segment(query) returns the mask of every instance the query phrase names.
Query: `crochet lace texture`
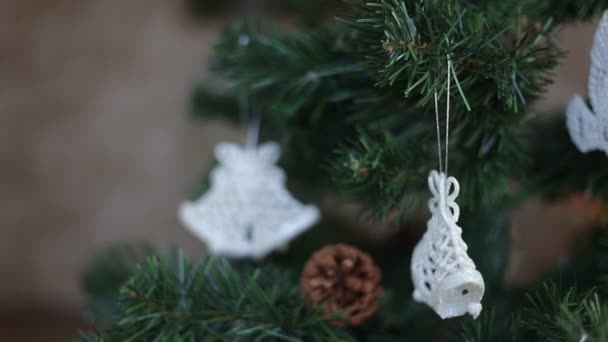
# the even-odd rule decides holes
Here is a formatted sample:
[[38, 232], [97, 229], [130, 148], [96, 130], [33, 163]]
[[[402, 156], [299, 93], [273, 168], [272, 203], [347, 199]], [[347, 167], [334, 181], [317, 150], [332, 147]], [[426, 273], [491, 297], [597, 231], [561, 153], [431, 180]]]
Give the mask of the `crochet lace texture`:
[[286, 246], [289, 241], [316, 223], [319, 218], [319, 211], [316, 207], [303, 205], [290, 194], [285, 187], [286, 178], [283, 170], [276, 166], [280, 153], [280, 147], [275, 143], [271, 142], [255, 147], [241, 147], [234, 144], [222, 143], [217, 145], [215, 152], [219, 165], [211, 171], [210, 189], [194, 202], [188, 201], [180, 206], [178, 215], [183, 225], [197, 237], [205, 242], [211, 254], [232, 257], [243, 257], [262, 258], [274, 250]]
[[597, 150], [604, 151], [608, 156], [608, 36], [608, 11], [606, 11], [603, 16], [596, 34], [593, 48], [591, 54], [591, 67], [589, 79], [589, 93], [591, 110], [587, 105], [581, 96], [574, 97], [570, 102], [567, 109], [567, 125], [571, 138], [578, 149], [582, 152], [587, 152]]
[[459, 217], [459, 207], [455, 201], [459, 193], [459, 185], [455, 177], [448, 177], [443, 173], [431, 171], [428, 180], [429, 188], [433, 196], [429, 201], [429, 206], [432, 216], [427, 223], [427, 231], [413, 251], [411, 271], [415, 289], [413, 295], [415, 300], [425, 303], [431, 307], [443, 318], [455, 317], [469, 313], [474, 317], [478, 316], [482, 308], [480, 302], [485, 289], [484, 282], [473, 261], [467, 254], [467, 246], [461, 237], [462, 230], [457, 224]]

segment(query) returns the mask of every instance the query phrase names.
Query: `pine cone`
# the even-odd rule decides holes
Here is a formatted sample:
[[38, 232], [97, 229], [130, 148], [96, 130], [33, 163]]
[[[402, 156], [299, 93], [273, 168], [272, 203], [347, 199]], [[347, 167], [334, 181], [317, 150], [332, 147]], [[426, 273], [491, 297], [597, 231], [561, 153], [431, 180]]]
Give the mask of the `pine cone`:
[[336, 326], [359, 325], [377, 310], [379, 298], [383, 291], [381, 285], [381, 271], [374, 263], [370, 256], [351, 246], [344, 244], [338, 244], [325, 247], [314, 253], [307, 262], [302, 273], [300, 284], [300, 292], [306, 302], [319, 305], [324, 308], [326, 314], [340, 313], [347, 319], [333, 319], [328, 322]]

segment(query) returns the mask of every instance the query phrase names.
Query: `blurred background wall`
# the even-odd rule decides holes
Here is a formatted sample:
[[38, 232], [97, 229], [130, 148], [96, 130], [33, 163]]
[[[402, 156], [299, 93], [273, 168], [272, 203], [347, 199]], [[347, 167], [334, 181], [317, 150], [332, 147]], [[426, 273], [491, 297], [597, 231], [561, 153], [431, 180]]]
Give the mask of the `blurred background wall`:
[[165, 245], [171, 244], [195, 248], [201, 248], [177, 224], [175, 209], [180, 200], [189, 195], [211, 158], [210, 152], [216, 140], [239, 138], [232, 131], [216, 124], [193, 124], [188, 115], [189, 95], [193, 84], [203, 76], [212, 40], [223, 20], [214, 18], [196, 19], [188, 15], [184, 1], [142, 0], [134, 1], [110, 0], [99, 1], [61, 0], [36, 1], [0, 1], [0, 280], [0, 314], [50, 312], [75, 317], [80, 313], [78, 274], [93, 252], [116, 240], [145, 240]]
[[[231, 18], [210, 15], [196, 18], [189, 14], [185, 1], [155, 0], [45, 0], [5, 0], [0, 2], [0, 314], [0, 340], [20, 340], [5, 334], [31, 330], [31, 318], [62, 336], [52, 340], [68, 340], [73, 333], [81, 310], [77, 276], [92, 254], [112, 241], [145, 240], [160, 245], [178, 245], [198, 252], [202, 248], [177, 223], [175, 212], [177, 204], [191, 193], [212, 158], [211, 151], [216, 141], [241, 139], [235, 130], [216, 123], [193, 122], [189, 117], [189, 97], [192, 85], [203, 77], [212, 42], [221, 25]], [[575, 25], [559, 34], [560, 44], [572, 52], [557, 72], [559, 76], [547, 100], [538, 105], [541, 109], [556, 108], [566, 103], [574, 92], [585, 93], [593, 25]], [[66, 322], [66, 328], [48, 322], [51, 316]], [[28, 331], [19, 336], [36, 340]]]

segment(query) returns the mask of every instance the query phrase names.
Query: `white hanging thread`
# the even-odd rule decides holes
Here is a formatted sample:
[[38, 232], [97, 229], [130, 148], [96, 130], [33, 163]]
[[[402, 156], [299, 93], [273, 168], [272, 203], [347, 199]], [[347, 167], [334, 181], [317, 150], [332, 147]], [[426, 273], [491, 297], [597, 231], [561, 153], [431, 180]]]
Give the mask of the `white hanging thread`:
[[246, 134], [246, 141], [245, 146], [248, 148], [255, 148], [258, 144], [260, 129], [260, 121], [261, 121], [259, 113], [254, 108], [253, 114], [250, 118], [246, 118], [244, 114], [250, 112], [249, 98], [247, 94], [242, 94], [239, 100], [239, 104], [241, 115], [241, 121], [243, 122], [248, 121], [247, 129]]
[[[446, 121], [445, 144], [445, 173], [447, 176], [448, 170], [449, 146], [449, 132], [450, 110], [451, 88], [451, 60], [448, 54], [447, 61], [448, 59], [447, 68], [448, 72], [447, 83], [446, 115]], [[437, 136], [438, 154], [439, 166], [440, 172], [443, 172], [442, 161], [441, 141], [439, 113], [438, 107], [438, 94], [436, 90], [434, 93], [435, 115]]]
[[215, 153], [219, 165], [212, 170], [210, 177], [210, 189], [195, 201], [187, 201], [181, 204], [178, 213], [179, 218], [183, 225], [198, 238], [205, 242], [211, 254], [229, 257], [248, 257], [256, 259], [262, 258], [275, 250], [282, 249], [294, 238], [315, 224], [320, 216], [319, 211], [315, 206], [303, 205], [290, 194], [285, 187], [286, 177], [283, 170], [276, 165], [280, 156], [280, 146], [273, 141], [257, 146], [260, 124], [259, 115], [250, 121], [247, 132], [246, 145], [242, 147], [235, 144], [221, 143], [216, 146]]
[[[459, 193], [459, 182], [453, 177], [447, 177], [448, 163], [449, 129], [451, 74], [452, 63], [448, 54], [447, 61], [448, 78], [447, 85], [445, 151], [445, 160], [442, 164], [441, 143], [437, 91], [434, 95], [436, 123], [438, 142], [439, 172], [434, 170], [430, 172], [428, 179], [429, 188], [433, 196], [429, 201], [429, 208], [432, 215], [427, 224], [427, 230], [415, 248], [412, 256], [411, 271], [414, 288], [413, 296], [415, 300], [426, 304], [435, 310], [440, 317], [444, 319], [469, 314], [476, 318], [482, 310], [481, 300], [485, 290], [485, 286], [482, 275], [477, 271], [474, 263], [467, 253], [467, 245], [461, 238], [462, 230], [457, 224], [459, 217], [459, 206], [455, 201]], [[443, 169], [445, 163], [445, 174]]]
[[567, 108], [567, 126], [572, 140], [579, 150], [584, 153], [596, 150], [602, 151], [608, 155], [608, 11], [606, 11], [603, 16], [596, 33], [593, 48], [591, 54], [591, 67], [588, 86], [589, 88], [589, 96], [592, 109], [589, 108], [582, 97], [578, 95], [571, 100]]

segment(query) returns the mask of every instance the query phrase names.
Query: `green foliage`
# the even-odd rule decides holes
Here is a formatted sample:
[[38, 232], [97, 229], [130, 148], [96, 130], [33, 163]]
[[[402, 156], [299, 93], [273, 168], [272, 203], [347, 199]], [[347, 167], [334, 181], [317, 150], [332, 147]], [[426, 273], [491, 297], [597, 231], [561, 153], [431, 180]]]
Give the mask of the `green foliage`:
[[600, 302], [598, 294], [593, 294], [576, 307], [572, 309], [562, 307], [557, 320], [562, 326], [563, 334], [556, 337], [555, 341], [573, 341], [582, 339], [586, 337], [588, 341], [608, 341], [608, 304]]
[[290, 274], [269, 267], [261, 268], [245, 267], [237, 269], [224, 260], [206, 258], [191, 264], [180, 252], [175, 258], [150, 258], [136, 267], [134, 274], [120, 290], [121, 319], [108, 329], [97, 333], [82, 334], [81, 341], [263, 341], [267, 340], [288, 341], [347, 341], [351, 338], [345, 331], [326, 325], [324, 316], [300, 301], [295, 282]]
[[[590, 259], [568, 265], [570, 269], [560, 274], [550, 274], [550, 278], [537, 289], [527, 293], [503, 293], [503, 303], [496, 303], [490, 310], [485, 310], [477, 320], [465, 319], [460, 328], [453, 331], [451, 336], [454, 341], [480, 342], [500, 341], [528, 341], [532, 342], [551, 341], [608, 341], [608, 298], [604, 289], [605, 269], [608, 246], [606, 240], [608, 233], [603, 229], [576, 255], [576, 259]], [[581, 270], [583, 263], [594, 263], [596, 267], [584, 266]]]
[[[579, 341], [571, 338], [584, 331], [592, 341], [604, 341], [608, 319], [604, 292], [594, 290], [578, 291], [570, 283], [552, 280], [530, 294], [499, 291], [501, 270], [504, 266], [504, 257], [493, 240], [505, 240], [504, 235], [495, 233], [504, 230], [504, 219], [497, 210], [488, 210], [496, 220], [495, 226], [481, 231], [489, 236], [470, 238], [472, 254], [483, 244], [493, 253], [475, 257], [486, 279], [487, 292], [484, 301], [485, 310], [477, 320], [466, 317], [457, 320], [443, 321], [426, 306], [412, 301], [411, 284], [407, 270], [410, 252], [403, 248], [403, 231], [387, 246], [370, 244], [363, 249], [371, 253], [385, 275], [383, 281], [386, 291], [377, 314], [362, 326], [343, 330], [327, 326], [324, 322], [325, 316], [300, 302], [296, 282], [290, 272], [281, 271], [272, 265], [278, 262], [286, 269], [300, 270], [302, 261], [299, 254], [301, 244], [307, 245], [307, 241], [295, 242], [287, 255], [278, 256], [259, 266], [243, 263], [228, 263], [222, 259], [204, 258], [192, 264], [180, 254], [162, 258], [152, 257], [132, 268], [134, 258], [120, 257], [136, 249], [128, 246], [118, 246], [104, 252], [88, 273], [101, 281], [97, 289], [109, 286], [106, 290], [90, 293], [91, 298], [99, 294], [103, 300], [119, 294], [112, 291], [119, 282], [125, 284], [120, 291], [118, 310], [112, 326], [95, 333], [81, 334], [82, 341], [159, 341], [210, 341], [237, 340], [340, 341], [356, 340], [386, 342], [420, 340], [486, 341]], [[593, 274], [597, 285], [606, 274], [600, 271], [606, 265], [606, 235], [605, 231], [583, 247], [592, 251], [588, 260], [600, 266], [594, 270], [586, 269], [578, 271]], [[465, 213], [465, 219], [472, 224], [487, 224], [488, 218]], [[128, 266], [135, 270], [130, 279], [124, 283], [124, 272], [114, 272]], [[593, 288], [593, 282], [584, 282], [585, 288]], [[580, 264], [570, 264], [570, 268], [578, 269]], [[316, 240], [311, 235], [306, 240]], [[114, 267], [107, 267], [114, 260]], [[502, 261], [495, 260], [502, 255]]]
[[476, 320], [468, 319], [462, 323], [460, 332], [452, 336], [452, 340], [456, 341], [471, 342], [490, 342], [497, 341], [512, 342], [521, 341], [520, 331], [521, 317], [517, 316], [512, 317], [510, 316], [505, 317], [497, 312], [496, 308], [491, 308], [483, 311], [480, 317]]
[[600, 282], [601, 282], [600, 289], [603, 294], [606, 295], [608, 294], [608, 234], [599, 238], [598, 242], [599, 246], [598, 259], [601, 261], [599, 265], [599, 271], [601, 275]]
[[[260, 111], [263, 115], [261, 136], [280, 140], [284, 150], [284, 162], [296, 175], [319, 175], [321, 161], [331, 155], [333, 149], [342, 138], [354, 135], [354, 124], [345, 122], [348, 103], [360, 96], [358, 85], [368, 80], [367, 73], [346, 55], [344, 45], [338, 42], [339, 38], [334, 31], [325, 28], [307, 31], [296, 35], [284, 33], [282, 29], [275, 27], [268, 33], [260, 32], [261, 28], [253, 23], [241, 22], [228, 27], [218, 38], [211, 67], [217, 74], [229, 80], [228, 88], [222, 96], [235, 98], [241, 94], [248, 94], [253, 111]], [[235, 112], [225, 106], [214, 106], [218, 103], [203, 88], [196, 92], [195, 112], [206, 115], [218, 110], [229, 109], [221, 113], [235, 118]]]
[[[322, 226], [325, 239], [317, 240], [312, 230], [293, 243], [292, 248], [306, 246], [283, 255], [274, 255], [262, 266], [242, 265], [208, 257], [191, 264], [182, 254], [158, 259], [150, 249], [113, 250], [97, 259], [86, 274], [83, 284], [94, 318], [103, 325], [98, 332], [81, 334], [81, 341], [373, 341], [444, 340], [445, 329], [456, 326], [449, 336], [457, 341], [608, 341], [608, 310], [606, 278], [606, 244], [590, 245], [591, 252], [559, 270], [567, 285], [557, 286], [554, 278], [527, 296], [502, 288], [507, 249], [509, 213], [523, 199], [535, 194], [558, 196], [578, 190], [608, 201], [608, 161], [602, 153], [580, 154], [569, 139], [563, 120], [530, 122], [529, 104], [541, 95], [561, 54], [553, 47], [551, 35], [555, 26], [570, 20], [595, 18], [608, 4], [608, 0], [531, 0], [513, 1], [489, 0], [346, 0], [349, 9], [337, 14], [343, 19], [314, 27], [300, 26], [292, 29], [276, 24], [241, 21], [227, 27], [217, 39], [211, 64], [214, 80], [197, 85], [192, 100], [195, 115], [242, 121], [238, 101], [245, 93], [251, 102], [250, 112], [262, 113], [262, 139], [277, 139], [284, 149], [282, 164], [294, 179], [324, 185], [328, 178], [335, 187], [368, 204], [377, 218], [401, 216], [427, 199], [427, 173], [437, 165], [434, 101], [435, 91], [444, 109], [447, 83], [447, 55], [453, 68], [449, 172], [460, 180], [461, 225], [472, 256], [486, 280], [485, 310], [477, 320], [466, 318], [443, 322], [427, 307], [412, 301], [408, 266], [411, 245], [418, 239], [398, 231], [392, 236], [390, 246], [374, 246], [370, 252], [383, 270], [386, 293], [378, 313], [362, 326], [342, 330], [327, 325], [323, 314], [301, 302], [294, 275], [271, 266], [272, 262], [298, 271], [310, 253], [325, 241], [356, 241], [352, 232], [345, 238], [336, 236], [337, 226]], [[510, 185], [516, 180], [524, 190], [512, 194]]]
[[[412, 143], [406, 152], [393, 136], [387, 134], [382, 141], [376, 141], [365, 135], [360, 135], [358, 144], [351, 144], [337, 151], [336, 162], [332, 164], [332, 176], [335, 183], [356, 196], [358, 194], [366, 194], [368, 202], [375, 203], [375, 217], [386, 217], [393, 208], [407, 209], [415, 201], [416, 191], [423, 192], [426, 179], [425, 173], [430, 165], [422, 165], [413, 163], [409, 160], [423, 158], [427, 151], [422, 151], [420, 146]], [[407, 196], [408, 192], [412, 195]]]
[[[234, 120], [238, 117], [234, 99], [243, 92], [250, 93], [256, 106], [263, 114], [263, 136], [280, 140], [285, 150], [283, 162], [292, 176], [318, 181], [327, 178], [328, 170], [337, 187], [348, 191], [355, 198], [370, 201], [373, 212], [382, 217], [396, 210], [402, 212], [412, 205], [406, 195], [425, 190], [425, 172], [436, 165], [433, 107], [433, 93], [438, 90], [442, 108], [446, 85], [446, 55], [451, 55], [454, 81], [452, 93], [457, 94], [452, 102], [451, 169], [462, 185], [461, 206], [474, 208], [480, 204], [500, 201], [510, 192], [510, 179], [520, 179], [536, 171], [528, 169], [530, 159], [521, 145], [521, 132], [528, 117], [526, 106], [541, 94], [560, 55], [552, 45], [551, 36], [554, 24], [576, 18], [587, 19], [597, 16], [608, 4], [606, 0], [483, 1], [385, 0], [371, 1], [347, 0], [353, 10], [343, 10], [348, 25], [329, 24], [313, 29], [307, 27], [288, 33], [278, 26], [238, 23], [228, 28], [218, 38], [211, 70], [229, 82], [219, 94], [200, 85], [194, 95], [195, 112], [206, 116], [216, 114]], [[566, 170], [568, 177], [586, 177], [585, 181], [596, 181], [595, 177]], [[363, 174], [352, 170], [360, 164], [371, 173]]]
[[465, 211], [461, 213], [461, 224], [463, 228], [463, 239], [467, 242], [469, 256], [475, 261], [477, 269], [483, 275], [486, 288], [484, 296], [484, 305], [495, 304], [504, 294], [504, 274], [509, 258], [510, 244], [504, 242], [510, 240], [511, 226], [511, 214], [514, 208], [522, 203], [514, 199], [510, 199], [492, 206], [485, 206], [470, 212]]
[[378, 84], [382, 86], [394, 85], [403, 90], [406, 97], [419, 94], [416, 106], [427, 107], [432, 104], [434, 91], [444, 94], [447, 87], [446, 56], [449, 55], [454, 66], [453, 77], [462, 101], [455, 101], [454, 113], [462, 115], [467, 111], [475, 113], [489, 107], [497, 112], [479, 114], [476, 119], [496, 123], [501, 113], [509, 114], [520, 112], [522, 106], [539, 95], [545, 85], [549, 82], [547, 73], [556, 63], [556, 55], [543, 44], [552, 26], [551, 21], [546, 22], [538, 32], [530, 31], [518, 36], [516, 29], [520, 27], [517, 5], [512, 7], [512, 12], [497, 18], [469, 7], [462, 1], [443, 1], [421, 0], [411, 1], [387, 0], [371, 2], [360, 0], [350, 0], [351, 4], [357, 9], [352, 25], [362, 33], [360, 46], [364, 49], [370, 69], [378, 71]]
[[486, 310], [477, 321], [466, 320], [459, 331], [453, 335], [454, 340], [470, 342], [511, 341], [528, 341], [532, 342], [551, 341], [559, 342], [596, 341], [608, 341], [608, 304], [593, 290], [580, 295], [574, 288], [562, 289], [554, 283], [547, 283], [539, 290], [529, 295], [524, 307], [511, 313], [503, 312], [499, 313], [494, 309]]
[[244, 93], [249, 93], [255, 106], [262, 114], [262, 136], [280, 141], [285, 150], [283, 163], [292, 176], [308, 180], [328, 179], [328, 172], [337, 188], [347, 190], [354, 198], [367, 200], [378, 217], [407, 209], [411, 202], [404, 202], [404, 194], [426, 193], [426, 173], [437, 164], [434, 123], [433, 94], [437, 89], [443, 108], [446, 83], [446, 55], [451, 54], [454, 75], [451, 128], [451, 170], [461, 181], [463, 192], [459, 203], [466, 208], [502, 199], [509, 191], [509, 178], [521, 176], [528, 164], [519, 141], [519, 133], [526, 117], [525, 105], [539, 96], [548, 81], [548, 71], [556, 64], [559, 54], [546, 46], [552, 27], [550, 19], [538, 30], [523, 27], [517, 16], [520, 7], [514, 6], [508, 16], [483, 14], [475, 5], [455, 0], [440, 2], [418, 0], [405, 3], [396, 0], [372, 2], [353, 0], [348, 2], [354, 9], [347, 25], [335, 23], [289, 32], [277, 27], [240, 22], [227, 28], [218, 38], [211, 67], [215, 74], [228, 81], [217, 97], [202, 85], [195, 94], [195, 112], [202, 115], [222, 115], [227, 118], [236, 119], [234, 106], [229, 106], [229, 99]]
[[529, 142], [528, 153], [533, 161], [531, 168], [532, 177], [526, 182], [526, 186], [545, 195], [554, 197], [565, 194], [574, 190], [586, 193], [591, 197], [596, 197], [608, 202], [608, 159], [604, 153], [600, 151], [582, 154], [571, 141], [565, 123], [564, 115], [560, 113], [552, 118], [535, 120], [527, 131], [526, 137]]
[[102, 326], [113, 323], [120, 318], [122, 308], [117, 299], [117, 294], [122, 285], [131, 277], [136, 265], [155, 253], [151, 247], [145, 244], [137, 245], [117, 244], [106, 249], [94, 257], [84, 270], [81, 283], [81, 288], [85, 295], [86, 301], [87, 312], [91, 319], [96, 324]]
[[551, 340], [559, 337], [562, 333], [562, 329], [561, 322], [557, 319], [562, 312], [569, 312], [577, 309], [586, 298], [587, 296], [579, 297], [573, 287], [566, 290], [561, 289], [558, 285], [552, 284], [545, 284], [542, 289], [532, 294], [528, 295], [529, 301], [529, 306], [524, 309], [525, 315], [524, 325], [529, 329], [528, 335], [534, 336], [535, 341], [545, 337]]
[[[538, 30], [529, 29], [521, 32], [522, 25], [518, 16], [519, 6], [512, 6], [509, 15], [493, 16], [470, 7], [459, 1], [418, 1], [404, 2], [395, 0], [371, 2], [354, 0], [349, 2], [358, 9], [350, 22], [362, 38], [356, 43], [362, 47], [367, 68], [378, 71], [376, 83], [380, 86], [403, 90], [409, 104], [425, 115], [421, 117], [401, 112], [392, 114], [401, 116], [404, 123], [399, 135], [409, 134], [411, 141], [426, 145], [426, 151], [430, 151], [435, 143], [432, 112], [434, 93], [438, 92], [442, 108], [447, 85], [446, 56], [450, 55], [453, 67], [453, 93], [459, 94], [452, 103], [451, 162], [453, 172], [461, 181], [463, 192], [460, 202], [466, 207], [500, 200], [509, 190], [508, 179], [522, 173], [525, 169], [527, 160], [518, 140], [519, 133], [526, 118], [525, 105], [539, 96], [549, 80], [548, 73], [556, 63], [559, 55], [547, 46], [552, 26], [549, 20]], [[418, 157], [413, 161], [424, 168], [437, 158], [434, 154], [427, 152], [426, 165]], [[411, 144], [402, 143], [402, 149], [411, 149]], [[422, 130], [418, 122], [426, 123], [426, 129]]]
[[531, 306], [526, 313], [524, 324], [528, 330], [527, 336], [534, 336], [534, 340], [567, 341], [580, 341], [585, 335], [588, 341], [606, 341], [608, 337], [608, 304], [601, 302], [598, 294], [593, 291], [578, 295], [574, 289], [564, 291], [555, 286], [546, 285], [544, 291], [530, 297]]
[[445, 323], [430, 309], [424, 305], [415, 302], [411, 296], [413, 290], [409, 287], [386, 292], [381, 302], [381, 306], [377, 315], [363, 327], [360, 328], [357, 335], [358, 341], [383, 342], [414, 341], [432, 341], [437, 340], [441, 333]]

